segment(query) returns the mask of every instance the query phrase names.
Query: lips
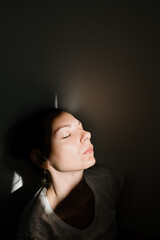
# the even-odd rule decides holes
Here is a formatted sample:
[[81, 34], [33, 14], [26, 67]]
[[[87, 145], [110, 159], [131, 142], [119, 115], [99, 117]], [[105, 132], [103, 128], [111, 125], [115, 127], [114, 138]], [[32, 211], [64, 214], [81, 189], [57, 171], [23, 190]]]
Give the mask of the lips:
[[83, 154], [84, 155], [88, 154], [92, 154], [93, 152], [93, 146], [91, 146], [87, 148]]

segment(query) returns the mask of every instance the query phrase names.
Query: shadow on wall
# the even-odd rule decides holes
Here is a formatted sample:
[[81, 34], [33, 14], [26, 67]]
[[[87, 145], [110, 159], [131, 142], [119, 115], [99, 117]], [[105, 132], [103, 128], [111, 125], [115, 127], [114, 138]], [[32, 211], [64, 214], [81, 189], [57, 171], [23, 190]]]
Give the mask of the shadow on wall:
[[17, 179], [17, 185], [19, 180], [23, 183], [22, 186], [17, 189], [13, 189], [13, 186], [10, 186], [10, 192], [6, 200], [5, 198], [2, 203], [0, 208], [1, 216], [2, 221], [1, 226], [2, 231], [6, 239], [12, 239], [12, 240], [16, 239], [16, 236], [18, 225], [22, 211], [27, 204], [33, 197], [42, 184], [40, 179], [39, 172], [34, 171], [36, 167], [32, 163], [29, 158], [29, 151], [32, 133], [33, 128], [34, 126], [31, 121], [34, 114], [33, 114], [20, 120], [8, 129], [5, 140], [5, 149], [3, 159], [6, 168], [15, 175], [17, 172], [17, 176], [19, 176], [22, 178]]

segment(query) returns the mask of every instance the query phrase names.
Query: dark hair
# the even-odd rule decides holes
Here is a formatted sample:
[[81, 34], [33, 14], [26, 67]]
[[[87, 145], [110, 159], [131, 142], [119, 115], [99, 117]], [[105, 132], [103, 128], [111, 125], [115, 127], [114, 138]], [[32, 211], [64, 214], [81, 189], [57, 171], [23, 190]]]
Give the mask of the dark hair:
[[10, 148], [10, 153], [15, 157], [19, 159], [30, 160], [30, 161], [32, 165], [40, 175], [43, 185], [44, 186], [48, 187], [52, 183], [50, 173], [46, 170], [44, 170], [38, 167], [34, 166], [30, 158], [30, 154], [33, 149], [40, 151], [43, 157], [39, 160], [44, 161], [49, 156], [51, 148], [51, 125], [53, 120], [63, 112], [66, 111], [58, 108], [47, 108], [49, 109], [45, 109], [35, 112], [37, 113], [32, 114], [16, 124], [15, 126], [10, 129], [9, 133], [10, 145], [9, 150]]
[[46, 158], [49, 156], [51, 148], [51, 143], [50, 141], [52, 132], [51, 131], [51, 125], [53, 120], [63, 112], [63, 110], [55, 108], [49, 108], [51, 109], [46, 109], [41, 111], [37, 113], [32, 116], [31, 121], [29, 125], [29, 133], [30, 131], [29, 141], [30, 145], [29, 146], [29, 151], [33, 150], [31, 149], [36, 149], [40, 151]]

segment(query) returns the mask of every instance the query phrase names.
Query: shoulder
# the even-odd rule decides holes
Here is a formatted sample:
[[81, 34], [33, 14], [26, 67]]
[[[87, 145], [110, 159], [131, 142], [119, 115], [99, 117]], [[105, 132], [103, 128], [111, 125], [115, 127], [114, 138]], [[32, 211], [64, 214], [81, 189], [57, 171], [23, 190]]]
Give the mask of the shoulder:
[[95, 165], [91, 167], [86, 170], [85, 169], [85, 173], [88, 177], [92, 178], [103, 179], [103, 180], [105, 179], [109, 181], [113, 182], [117, 180], [123, 180], [123, 176], [114, 169], [104, 164], [95, 164]]
[[103, 164], [96, 164], [91, 167], [85, 170], [85, 172], [90, 174], [93, 175], [98, 176], [102, 176], [110, 174], [112, 170], [107, 165]]
[[25, 207], [20, 219], [18, 231], [18, 236], [20, 236], [24, 234], [24, 233], [28, 235], [29, 236], [31, 236], [33, 232], [36, 232], [36, 230], [38, 227], [40, 222], [43, 217], [44, 213], [43, 199], [44, 191], [43, 189], [40, 189], [36, 194], [32, 200], [28, 203], [26, 207]]
[[90, 180], [95, 183], [97, 188], [103, 188], [103, 190], [109, 191], [112, 196], [114, 201], [117, 202], [118, 199], [122, 190], [124, 183], [124, 177], [118, 172], [115, 169], [111, 168], [104, 164], [95, 164], [94, 166], [86, 170], [85, 169], [85, 174], [89, 180], [90, 178]]
[[41, 213], [42, 215], [43, 209], [44, 208], [42, 203], [44, 202], [43, 198], [45, 197], [45, 189], [41, 188], [42, 189], [39, 189], [31, 201], [28, 203], [23, 212], [22, 215], [23, 218], [31, 216], [32, 217], [36, 217], [36, 218], [40, 217]]

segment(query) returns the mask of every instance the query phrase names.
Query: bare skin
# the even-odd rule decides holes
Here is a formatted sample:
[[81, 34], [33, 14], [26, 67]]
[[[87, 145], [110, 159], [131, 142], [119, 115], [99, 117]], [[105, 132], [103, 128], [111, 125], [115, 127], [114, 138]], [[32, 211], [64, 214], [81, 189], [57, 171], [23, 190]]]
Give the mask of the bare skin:
[[[95, 202], [94, 196], [91, 190], [83, 178], [80, 183], [71, 191], [69, 195], [56, 205], [56, 207], [52, 207], [52, 208], [59, 218], [68, 224], [76, 228], [80, 229], [84, 229], [88, 227], [89, 225], [93, 220], [95, 212]], [[47, 193], [47, 196], [51, 206], [53, 206], [56, 202], [53, 196], [54, 196], [54, 190], [50, 188]]]

